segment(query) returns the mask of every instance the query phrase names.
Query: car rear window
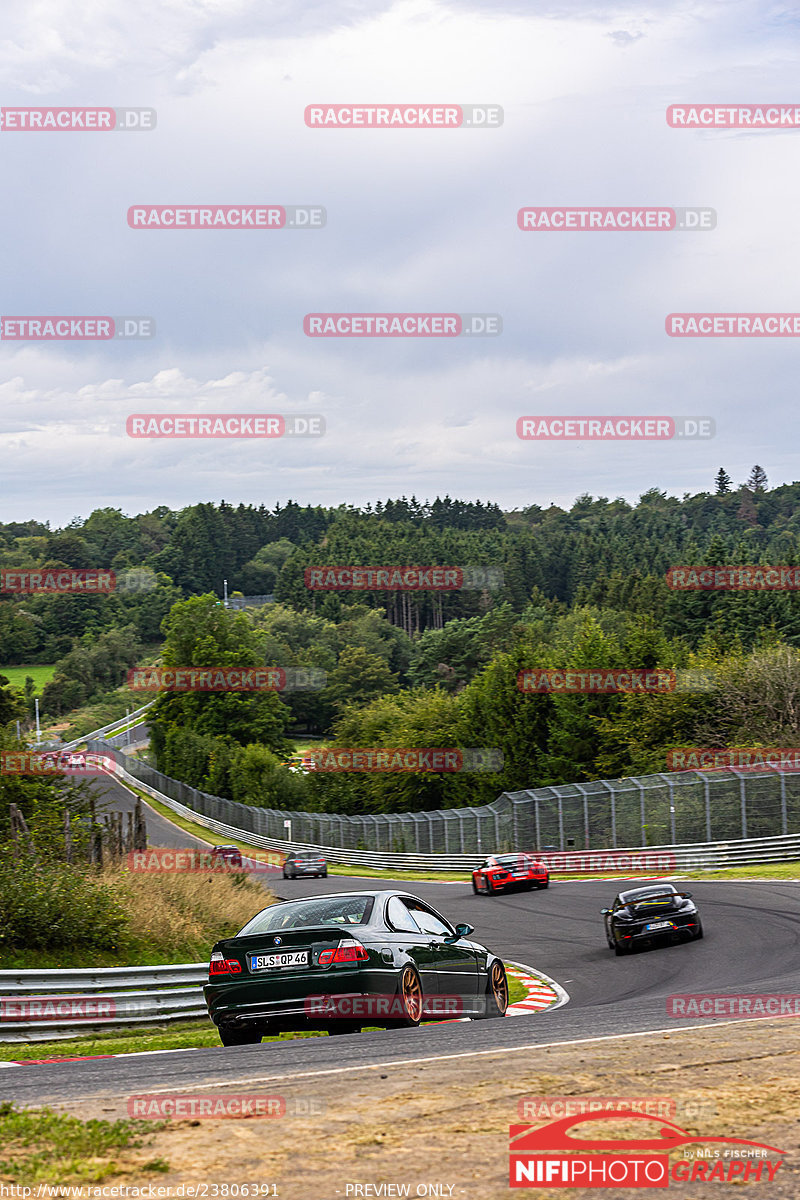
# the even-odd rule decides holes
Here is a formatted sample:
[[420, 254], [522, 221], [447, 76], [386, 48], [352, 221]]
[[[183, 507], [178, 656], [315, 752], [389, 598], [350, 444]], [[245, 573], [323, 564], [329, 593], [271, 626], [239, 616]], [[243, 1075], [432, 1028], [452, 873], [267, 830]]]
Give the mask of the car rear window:
[[354, 894], [345, 896], [286, 902], [272, 905], [251, 919], [239, 932], [238, 936], [268, 931], [328, 925], [343, 926], [368, 923], [374, 903], [374, 897], [366, 895]]

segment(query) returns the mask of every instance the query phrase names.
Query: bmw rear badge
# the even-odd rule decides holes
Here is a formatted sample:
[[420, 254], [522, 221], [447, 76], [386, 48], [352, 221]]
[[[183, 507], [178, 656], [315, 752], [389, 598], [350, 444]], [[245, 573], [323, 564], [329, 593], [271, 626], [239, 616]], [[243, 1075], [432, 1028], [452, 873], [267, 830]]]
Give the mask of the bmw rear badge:
[[282, 943], [282, 938], [278, 936], [274, 938], [274, 944], [278, 945]]

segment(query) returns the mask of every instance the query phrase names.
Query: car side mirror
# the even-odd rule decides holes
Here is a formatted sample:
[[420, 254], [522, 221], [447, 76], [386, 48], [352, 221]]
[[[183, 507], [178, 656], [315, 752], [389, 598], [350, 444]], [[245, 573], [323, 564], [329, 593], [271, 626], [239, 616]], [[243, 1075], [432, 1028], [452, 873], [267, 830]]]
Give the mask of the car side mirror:
[[467, 937], [474, 931], [474, 927], [465, 923], [460, 923], [455, 926], [455, 934], [445, 938], [444, 941], [451, 944], [463, 938]]
[[601, 915], [606, 915], [610, 914], [611, 910], [607, 908], [604, 908], [600, 910]]

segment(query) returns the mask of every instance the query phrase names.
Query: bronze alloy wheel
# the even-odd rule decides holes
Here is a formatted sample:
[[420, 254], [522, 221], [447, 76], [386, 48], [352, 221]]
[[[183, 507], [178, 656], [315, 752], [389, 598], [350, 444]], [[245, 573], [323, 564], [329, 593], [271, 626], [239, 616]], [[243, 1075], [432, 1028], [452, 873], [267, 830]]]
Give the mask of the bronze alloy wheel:
[[507, 1011], [509, 999], [507, 978], [504, 967], [499, 961], [495, 960], [490, 969], [486, 993], [486, 1018], [504, 1017]]
[[402, 1007], [406, 1015], [402, 1020], [402, 1024], [410, 1026], [416, 1026], [420, 1024], [423, 1010], [423, 994], [421, 982], [416, 970], [408, 965], [403, 969], [398, 990], [401, 998]]

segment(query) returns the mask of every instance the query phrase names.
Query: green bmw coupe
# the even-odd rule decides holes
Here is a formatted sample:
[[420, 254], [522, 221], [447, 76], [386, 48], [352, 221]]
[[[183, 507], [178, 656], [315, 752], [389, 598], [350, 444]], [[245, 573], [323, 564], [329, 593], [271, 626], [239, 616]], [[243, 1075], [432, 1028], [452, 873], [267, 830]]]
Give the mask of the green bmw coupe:
[[236, 936], [219, 941], [212, 952], [204, 993], [211, 1020], [217, 1025], [223, 1046], [259, 1043], [265, 1034], [316, 1029], [334, 1034], [358, 1032], [365, 1026], [391, 1027], [416, 1026], [424, 1020], [480, 1019], [505, 1016], [508, 1005], [508, 988], [503, 961], [480, 944], [468, 940], [473, 927], [461, 923], [454, 927], [428, 904], [402, 891], [340, 893], [277, 903], [266, 908], [250, 920]]

